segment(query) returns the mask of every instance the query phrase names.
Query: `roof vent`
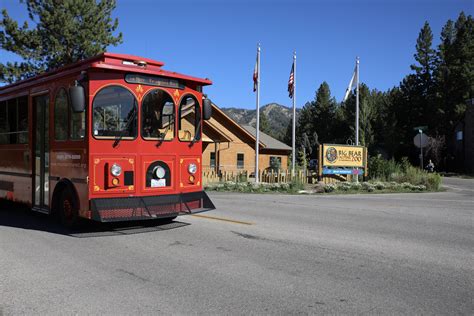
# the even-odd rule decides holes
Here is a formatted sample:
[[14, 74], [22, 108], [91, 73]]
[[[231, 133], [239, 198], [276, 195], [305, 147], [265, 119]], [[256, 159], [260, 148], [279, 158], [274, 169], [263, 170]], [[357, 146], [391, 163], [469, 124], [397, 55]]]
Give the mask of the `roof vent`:
[[138, 66], [142, 67], [146, 67], [147, 65], [148, 64], [144, 61], [140, 60], [135, 60], [134, 63], [135, 64]]

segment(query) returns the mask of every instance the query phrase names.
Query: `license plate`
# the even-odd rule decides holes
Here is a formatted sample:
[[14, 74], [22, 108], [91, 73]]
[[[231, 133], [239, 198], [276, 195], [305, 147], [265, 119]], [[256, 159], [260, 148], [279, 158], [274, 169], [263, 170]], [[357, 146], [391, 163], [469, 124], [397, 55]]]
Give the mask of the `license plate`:
[[166, 179], [161, 179], [157, 180], [155, 179], [151, 179], [151, 187], [165, 187], [166, 185]]

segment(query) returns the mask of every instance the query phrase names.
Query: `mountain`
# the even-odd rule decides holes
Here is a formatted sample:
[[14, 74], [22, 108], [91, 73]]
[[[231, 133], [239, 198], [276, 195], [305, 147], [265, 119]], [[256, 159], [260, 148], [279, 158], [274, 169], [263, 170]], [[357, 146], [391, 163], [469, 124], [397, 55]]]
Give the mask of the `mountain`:
[[[269, 135], [283, 142], [283, 139], [288, 125], [292, 118], [292, 108], [287, 107], [276, 103], [270, 103], [260, 108], [260, 113], [264, 113], [267, 118], [271, 131]], [[229, 116], [240, 125], [250, 125], [255, 127], [256, 123], [256, 110], [243, 109], [231, 107], [232, 108], [220, 108]], [[300, 109], [296, 109], [297, 119]]]

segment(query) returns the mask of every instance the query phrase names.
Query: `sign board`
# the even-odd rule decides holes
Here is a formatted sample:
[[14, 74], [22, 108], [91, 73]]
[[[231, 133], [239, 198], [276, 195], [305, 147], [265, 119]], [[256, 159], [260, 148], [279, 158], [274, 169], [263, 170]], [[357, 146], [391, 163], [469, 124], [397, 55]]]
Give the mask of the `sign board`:
[[427, 147], [429, 142], [429, 138], [426, 134], [422, 134], [418, 133], [413, 139], [413, 142], [415, 146], [419, 148], [422, 147]]
[[365, 166], [364, 155], [364, 147], [360, 146], [349, 146], [341, 145], [323, 144], [322, 148], [323, 150], [322, 154], [323, 156], [323, 167], [347, 167], [362, 168]]
[[337, 168], [335, 169], [323, 168], [322, 174], [330, 174], [349, 175], [354, 175], [359, 174], [357, 175], [362, 175], [364, 174], [364, 170], [362, 169], [345, 169]]
[[179, 80], [175, 79], [158, 76], [142, 74], [134, 74], [130, 73], [125, 75], [125, 81], [128, 83], [142, 84], [146, 85], [166, 87], [171, 88], [183, 89], [186, 87]]

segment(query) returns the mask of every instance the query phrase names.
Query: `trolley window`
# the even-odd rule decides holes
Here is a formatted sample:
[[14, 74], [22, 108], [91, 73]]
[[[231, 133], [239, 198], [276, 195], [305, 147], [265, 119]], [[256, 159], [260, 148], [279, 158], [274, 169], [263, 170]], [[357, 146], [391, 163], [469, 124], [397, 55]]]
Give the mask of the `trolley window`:
[[164, 91], [159, 89], [154, 89], [146, 95], [142, 103], [142, 137], [147, 139], [171, 140], [174, 138], [175, 124], [175, 105], [170, 95]]
[[85, 134], [85, 119], [86, 111], [84, 111], [80, 113], [76, 113], [72, 111], [71, 110], [70, 125], [70, 133], [69, 138], [73, 140], [79, 140], [84, 138]]
[[55, 140], [59, 140], [62, 141], [67, 140], [68, 128], [68, 114], [69, 110], [68, 101], [66, 90], [62, 88], [59, 91], [55, 99], [54, 116], [54, 120]]
[[120, 86], [109, 86], [99, 91], [95, 97], [93, 103], [93, 135], [97, 138], [105, 138], [122, 137], [125, 139], [135, 138], [137, 134], [137, 101], [131, 92]]
[[28, 99], [26, 95], [21, 97], [15, 98], [6, 101], [0, 102], [0, 144], [28, 144]]
[[180, 104], [179, 112], [180, 116], [179, 127], [179, 139], [182, 141], [195, 141], [200, 139], [201, 125], [201, 121], [199, 104], [196, 99], [192, 96], [185, 96], [182, 100]]

